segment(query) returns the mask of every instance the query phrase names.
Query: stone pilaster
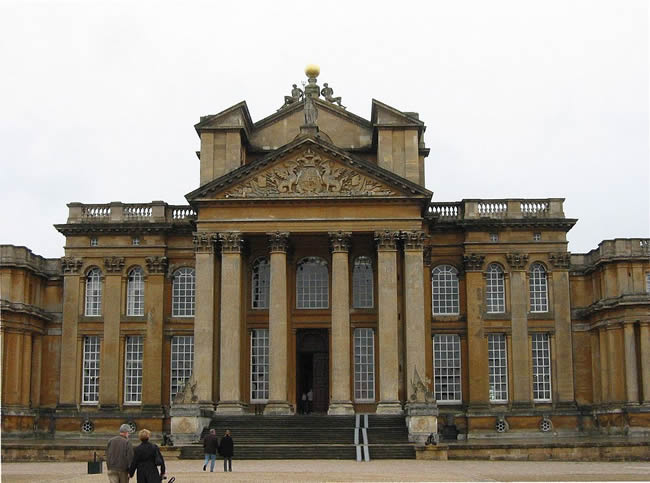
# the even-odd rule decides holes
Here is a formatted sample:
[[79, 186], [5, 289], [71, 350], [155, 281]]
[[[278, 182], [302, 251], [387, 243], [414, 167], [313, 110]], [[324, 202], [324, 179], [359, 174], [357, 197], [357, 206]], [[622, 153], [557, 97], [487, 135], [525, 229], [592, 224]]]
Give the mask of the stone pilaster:
[[194, 321], [194, 351], [193, 378], [197, 385], [196, 392], [198, 399], [198, 404], [208, 409], [214, 409], [213, 391], [214, 351], [215, 319], [215, 244], [217, 240], [217, 233], [198, 232], [194, 233], [193, 240], [195, 255], [196, 293], [196, 305]]
[[399, 238], [399, 232], [384, 231], [375, 233], [378, 255], [378, 323], [380, 400], [377, 407], [377, 414], [402, 414], [402, 407], [398, 396], [399, 383], [398, 332], [397, 267], [397, 245]]
[[642, 321], [640, 324], [640, 347], [641, 371], [642, 375], [641, 379], [642, 383], [642, 400], [644, 404], [650, 404], [650, 322], [646, 321]]
[[121, 302], [121, 290], [122, 274], [125, 261], [123, 257], [111, 257], [104, 260], [104, 270], [105, 274], [102, 306], [103, 326], [103, 339], [100, 356], [100, 367], [99, 404], [104, 409], [113, 409], [118, 407], [120, 402], [118, 398], [120, 393], [119, 381], [120, 365], [120, 334]]
[[32, 333], [27, 332], [23, 335], [22, 354], [22, 373], [20, 377], [22, 378], [20, 397], [20, 402], [23, 407], [30, 407], [31, 391], [32, 361]]
[[638, 375], [637, 366], [637, 357], [635, 331], [634, 323], [624, 323], [624, 339], [625, 361], [625, 376], [626, 400], [628, 404], [638, 404], [639, 400]]
[[263, 413], [273, 415], [286, 415], [291, 414], [291, 408], [288, 399], [288, 379], [287, 375], [288, 355], [287, 345], [288, 335], [287, 282], [287, 253], [289, 234], [284, 232], [269, 233], [270, 257], [270, 284], [269, 325], [269, 382], [270, 388], [269, 401]]
[[610, 393], [609, 370], [609, 361], [607, 345], [607, 333], [606, 328], [602, 327], [598, 329], [599, 341], [600, 369], [601, 389], [601, 403], [605, 404], [610, 402]]
[[552, 274], [553, 298], [553, 310], [555, 322], [555, 335], [556, 351], [555, 358], [558, 369], [555, 375], [556, 392], [558, 399], [557, 404], [564, 405], [575, 405], [573, 349], [571, 323], [571, 314], [570, 297], [569, 274], [567, 269], [561, 266], [566, 259], [556, 254], [555, 262], [556, 268]]
[[32, 407], [39, 407], [40, 405], [41, 386], [42, 368], [42, 334], [33, 334], [32, 353], [32, 368], [31, 389], [31, 403]]
[[61, 344], [61, 356], [59, 386], [59, 397], [58, 406], [63, 407], [75, 407], [80, 396], [75, 389], [80, 376], [77, 369], [78, 347], [78, 318], [80, 307], [80, 286], [82, 282], [81, 269], [83, 263], [82, 259], [70, 257], [62, 257], [62, 266], [64, 278], [63, 285], [63, 314]]
[[332, 397], [327, 414], [337, 415], [354, 414], [354, 409], [351, 402], [350, 379], [350, 326], [349, 275], [349, 252], [351, 233], [338, 231], [340, 232], [329, 233], [332, 252], [332, 341], [331, 355], [332, 379]]
[[242, 400], [240, 380], [241, 374], [242, 318], [243, 310], [241, 296], [242, 272], [242, 258], [243, 238], [241, 233], [228, 232], [219, 234], [222, 252], [221, 271], [221, 300], [225, 302], [221, 304], [220, 355], [220, 373], [219, 402], [216, 410], [218, 414], [241, 414], [245, 410]]
[[[482, 316], [482, 311], [485, 304], [485, 285], [483, 271], [485, 257], [482, 255], [470, 254], [463, 257], [466, 280], [466, 287], [468, 296], [467, 305], [467, 337], [468, 351], [476, 361], [487, 361], [487, 342], [485, 337]], [[471, 409], [487, 408], [489, 395], [488, 387], [489, 383], [487, 365], [483, 363], [474, 364], [470, 363], [468, 368], [469, 386], [469, 394], [467, 398]]]
[[[145, 292], [145, 314], [147, 322], [146, 333], [143, 343], [143, 374], [157, 374], [162, 366], [164, 342], [163, 332], [164, 296], [165, 275], [167, 270], [168, 260], [165, 256], [152, 256], [145, 258], [147, 273]], [[169, 401], [162, 401], [162, 377], [150, 377], [143, 380], [142, 399], [143, 408], [159, 409], [164, 405], [168, 405]]]
[[513, 376], [512, 385], [513, 405], [525, 407], [531, 405], [531, 373], [527, 315], [528, 307], [528, 291], [525, 267], [529, 255], [517, 253], [507, 254], [507, 260], [510, 267], [510, 296], [512, 339], [512, 352], [513, 366], [512, 370]]

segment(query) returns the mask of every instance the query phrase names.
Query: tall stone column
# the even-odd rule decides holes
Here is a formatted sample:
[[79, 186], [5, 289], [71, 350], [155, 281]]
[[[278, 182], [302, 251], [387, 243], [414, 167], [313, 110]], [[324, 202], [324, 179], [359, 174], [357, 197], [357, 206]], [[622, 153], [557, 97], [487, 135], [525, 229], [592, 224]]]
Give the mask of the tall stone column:
[[196, 385], [196, 395], [198, 399], [198, 404], [207, 409], [214, 409], [213, 392], [215, 313], [215, 245], [217, 238], [217, 233], [199, 233], [194, 234], [193, 240], [195, 253], [196, 293], [196, 305], [194, 321], [194, 349], [193, 378]]
[[350, 334], [349, 267], [349, 252], [351, 233], [338, 231], [340, 232], [329, 233], [332, 251], [332, 318], [331, 322], [332, 332], [331, 364], [332, 370], [332, 397], [327, 414], [338, 415], [355, 414], [351, 401], [350, 380]]
[[513, 372], [512, 388], [513, 400], [513, 406], [527, 407], [531, 405], [531, 377], [530, 358], [527, 315], [528, 307], [528, 292], [525, 268], [528, 258], [527, 254], [511, 253], [506, 256], [510, 269], [510, 287], [512, 338]]
[[21, 355], [23, 348], [24, 333], [16, 331], [10, 330], [5, 332], [4, 363], [2, 378], [3, 392], [3, 400], [2, 401], [4, 405], [13, 405], [17, 406], [21, 404], [22, 375], [23, 371], [23, 359]]
[[640, 321], [640, 346], [642, 381], [642, 400], [644, 404], [650, 404], [650, 321]]
[[376, 409], [377, 414], [402, 414], [402, 407], [398, 396], [399, 382], [398, 319], [397, 276], [397, 245], [399, 238], [399, 232], [384, 231], [375, 233], [378, 255], [378, 319], [379, 365], [380, 400]]
[[27, 332], [23, 335], [22, 360], [22, 373], [21, 396], [20, 401], [22, 406], [26, 407], [30, 407], [31, 393], [32, 361], [32, 333]]
[[637, 368], [637, 359], [635, 333], [634, 323], [628, 323], [630, 322], [624, 324], [624, 340], [625, 362], [625, 375], [626, 399], [628, 404], [638, 404], [639, 400], [638, 375]]
[[411, 396], [413, 385], [419, 380], [424, 381], [426, 374], [426, 346], [425, 342], [426, 338], [424, 311], [425, 303], [424, 299], [423, 254], [423, 247], [425, 234], [421, 231], [402, 232], [404, 247], [404, 283], [406, 338], [406, 376], [407, 398]]
[[64, 277], [63, 288], [63, 314], [61, 344], [61, 356], [59, 386], [59, 397], [58, 406], [62, 408], [75, 408], [77, 401], [80, 397], [76, 390], [77, 385], [80, 375], [77, 369], [78, 349], [78, 318], [80, 307], [80, 291], [82, 259], [71, 257], [63, 257], [62, 262], [62, 268]]
[[116, 409], [120, 403], [118, 399], [120, 392], [119, 382], [120, 364], [120, 334], [121, 302], [121, 286], [123, 270], [125, 262], [124, 257], [111, 257], [104, 260], [105, 280], [102, 308], [103, 320], [103, 340], [100, 357], [100, 369], [99, 402], [102, 409]]
[[42, 364], [42, 334], [34, 334], [33, 338], [32, 353], [32, 367], [31, 390], [31, 401], [32, 407], [39, 407], [40, 405], [41, 384]]
[[288, 362], [287, 351], [288, 332], [287, 291], [287, 261], [288, 233], [269, 233], [270, 255], [270, 291], [269, 320], [269, 382], [270, 388], [269, 401], [263, 413], [273, 415], [286, 415], [291, 414], [291, 408], [287, 398], [288, 392], [287, 366]]
[[[485, 256], [476, 254], [464, 255], [464, 264], [467, 292], [467, 337], [468, 351], [474, 361], [487, 361], [487, 342], [484, 332], [482, 316], [482, 308], [485, 304], [484, 276], [483, 269]], [[469, 386], [469, 408], [474, 409], [480, 409], [488, 406], [489, 396], [489, 376], [486, 363], [469, 364], [468, 368]]]
[[151, 256], [145, 258], [147, 270], [147, 277], [145, 289], [145, 313], [147, 321], [146, 336], [143, 342], [143, 374], [149, 375], [143, 380], [142, 397], [143, 409], [160, 410], [163, 405], [168, 405], [169, 401], [162, 401], [162, 378], [161, 369], [163, 365], [164, 342], [163, 329], [165, 275], [167, 270], [168, 260], [166, 256]]
[[611, 395], [609, 377], [609, 362], [607, 344], [607, 331], [605, 327], [601, 327], [598, 329], [599, 343], [600, 367], [601, 391], [601, 403], [607, 404], [607, 403], [611, 402]]
[[221, 277], [221, 296], [220, 365], [220, 398], [217, 408], [217, 414], [242, 414], [244, 410], [241, 392], [241, 356], [242, 334], [242, 299], [241, 295], [242, 257], [243, 239], [241, 233], [229, 232], [219, 234], [222, 248]]
[[609, 365], [610, 402], [617, 403], [622, 403], [625, 399], [625, 394], [624, 379], [623, 375], [625, 370], [625, 363], [622, 356], [625, 352], [623, 346], [623, 332], [621, 324], [610, 324], [607, 328], [607, 345]]

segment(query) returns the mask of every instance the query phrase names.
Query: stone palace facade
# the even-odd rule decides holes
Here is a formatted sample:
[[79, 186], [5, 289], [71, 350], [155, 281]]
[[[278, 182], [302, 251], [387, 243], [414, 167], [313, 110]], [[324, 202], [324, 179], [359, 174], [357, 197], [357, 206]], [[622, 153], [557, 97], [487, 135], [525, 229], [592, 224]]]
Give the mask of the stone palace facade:
[[569, 254], [566, 234], [578, 220], [565, 217], [562, 199], [467, 199], [457, 202], [434, 202], [425, 185], [425, 125], [414, 112], [403, 112], [373, 99], [370, 120], [348, 112], [330, 88], [317, 86], [317, 69], [310, 68], [304, 92], [296, 86], [279, 111], [253, 123], [245, 101], [201, 120], [195, 127], [200, 139], [200, 187], [186, 195], [188, 206], [171, 206], [164, 202], [88, 204], [70, 203], [67, 222], [55, 226], [66, 237], [65, 257], [45, 260], [24, 247], [0, 246], [2, 366], [2, 435], [54, 434], [58, 437], [113, 433], [123, 421], [155, 432], [194, 437], [212, 414], [291, 414], [302, 410], [302, 394], [313, 392], [313, 411], [327, 414], [406, 413], [417, 402], [436, 408], [439, 431], [458, 431], [468, 437], [650, 432], [650, 265], [649, 239], [609, 239], [587, 254]]

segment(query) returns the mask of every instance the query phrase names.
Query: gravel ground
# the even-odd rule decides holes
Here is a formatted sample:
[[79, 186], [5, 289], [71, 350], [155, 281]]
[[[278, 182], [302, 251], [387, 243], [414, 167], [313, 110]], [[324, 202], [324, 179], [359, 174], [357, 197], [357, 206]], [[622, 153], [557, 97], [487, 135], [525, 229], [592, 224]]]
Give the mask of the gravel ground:
[[[233, 460], [233, 473], [222, 473], [219, 460], [214, 473], [201, 471], [202, 461], [175, 460], [169, 462], [168, 476], [175, 476], [178, 483], [217, 481], [293, 481], [521, 481], [650, 481], [650, 462], [520, 462], [498, 461], [433, 461], [411, 460], [379, 460], [366, 463], [330, 460]], [[107, 482], [107, 474], [87, 475], [87, 463], [3, 463], [1, 467], [1, 482]]]

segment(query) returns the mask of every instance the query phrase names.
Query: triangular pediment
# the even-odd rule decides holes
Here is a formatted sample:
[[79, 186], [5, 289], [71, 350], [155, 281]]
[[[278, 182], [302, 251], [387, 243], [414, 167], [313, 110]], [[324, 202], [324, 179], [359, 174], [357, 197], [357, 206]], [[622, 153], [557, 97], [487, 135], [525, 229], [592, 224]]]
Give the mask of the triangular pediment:
[[318, 138], [307, 137], [294, 141], [265, 157], [243, 166], [220, 178], [214, 180], [187, 195], [188, 201], [203, 199], [265, 199], [298, 199], [313, 198], [317, 199], [386, 198], [418, 198], [430, 200], [432, 193], [422, 187], [371, 163], [354, 157], [330, 144]]
[[216, 114], [201, 117], [200, 122], [195, 125], [195, 129], [199, 132], [209, 130], [217, 130], [222, 129], [226, 130], [233, 129], [243, 129], [248, 135], [252, 129], [253, 124], [251, 118], [246, 102], [243, 101], [234, 105], [227, 109]]
[[419, 120], [416, 113], [406, 112], [400, 111], [373, 98], [372, 103], [372, 107], [371, 118], [373, 125], [380, 126], [412, 126], [415, 128], [420, 128], [424, 126], [423, 122]]

